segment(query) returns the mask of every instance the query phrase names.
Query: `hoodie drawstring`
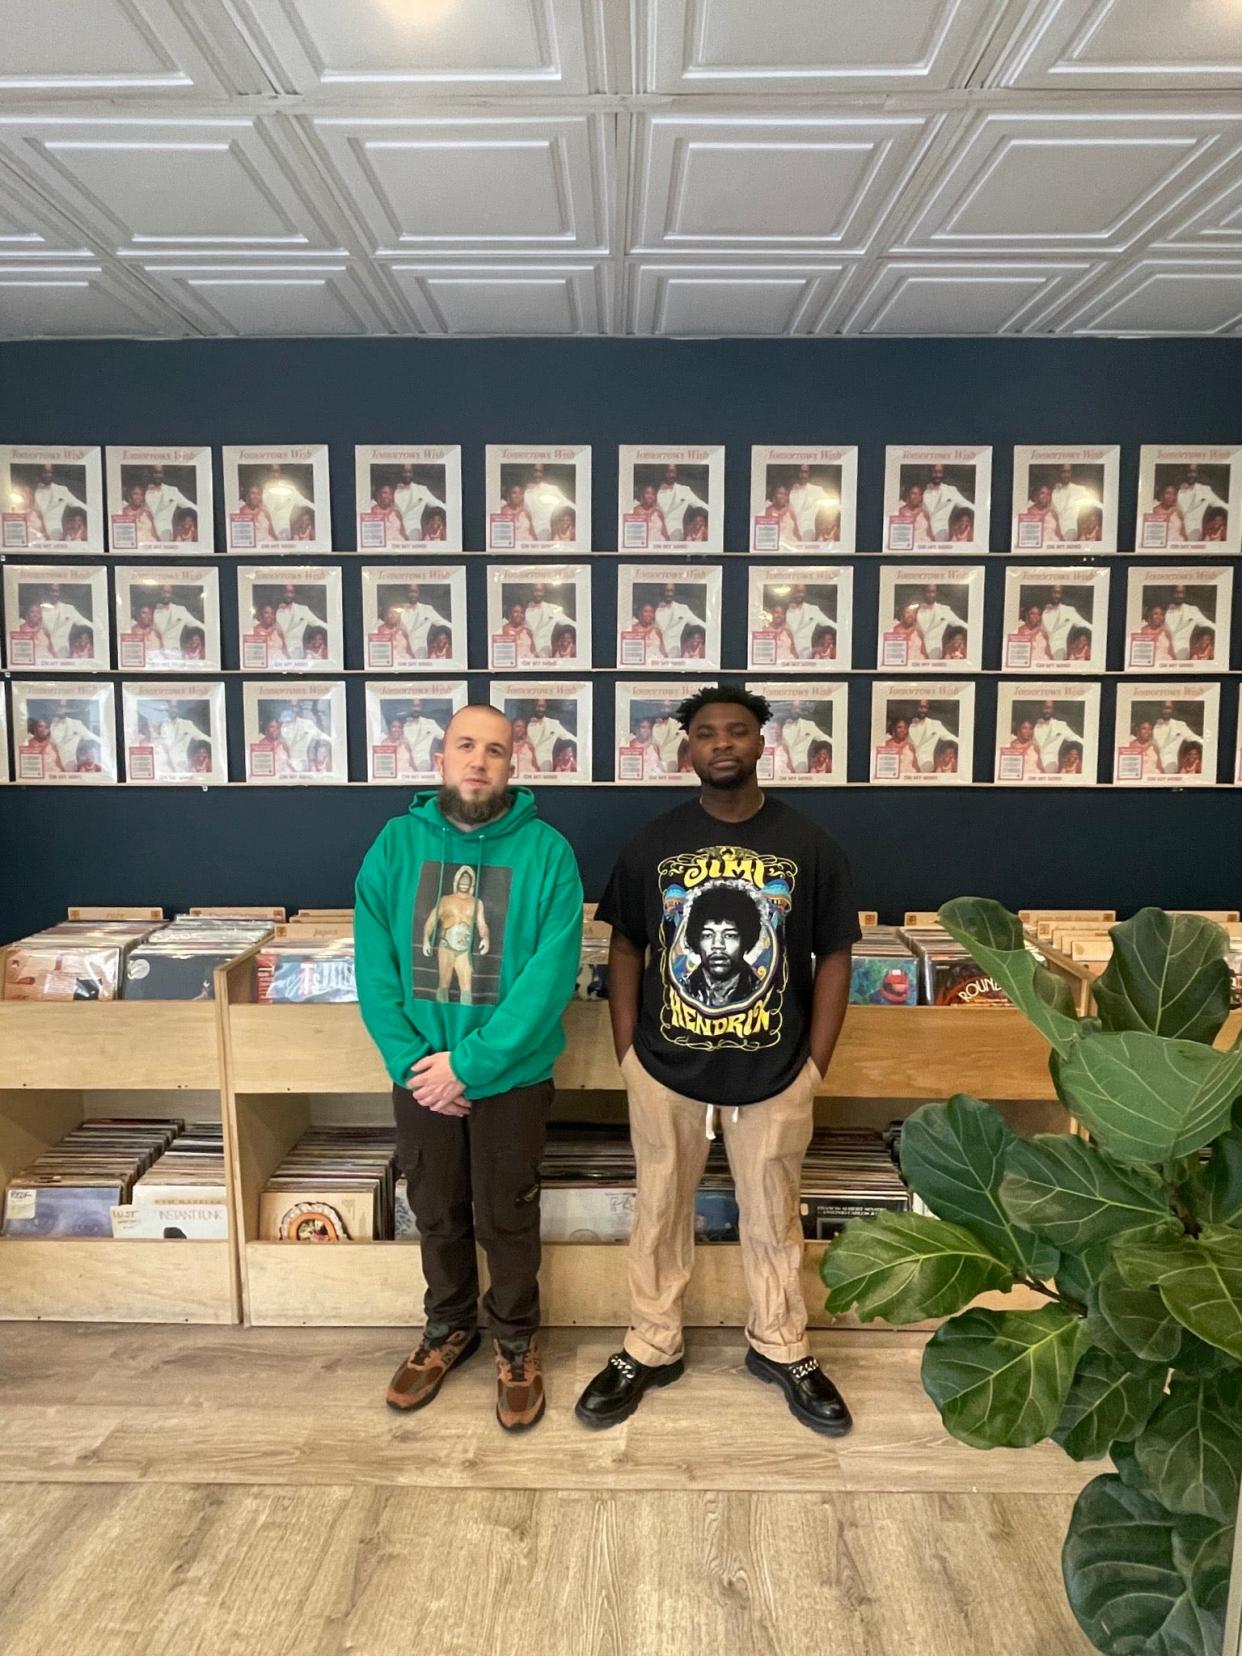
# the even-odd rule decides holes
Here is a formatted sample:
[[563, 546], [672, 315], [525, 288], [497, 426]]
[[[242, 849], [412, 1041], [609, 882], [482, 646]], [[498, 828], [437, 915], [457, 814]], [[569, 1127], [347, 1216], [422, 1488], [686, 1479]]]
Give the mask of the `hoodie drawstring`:
[[437, 891], [435, 902], [432, 912], [434, 917], [434, 925], [431, 940], [431, 945], [434, 950], [437, 946], [440, 938], [440, 905], [442, 900], [444, 888], [444, 875], [447, 858], [447, 827], [442, 827], [442, 834], [440, 868]]

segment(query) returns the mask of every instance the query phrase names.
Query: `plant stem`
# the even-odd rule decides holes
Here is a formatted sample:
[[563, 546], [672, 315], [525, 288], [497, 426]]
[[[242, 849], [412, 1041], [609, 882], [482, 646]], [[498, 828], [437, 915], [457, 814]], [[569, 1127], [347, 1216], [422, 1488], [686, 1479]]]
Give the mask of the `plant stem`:
[[1082, 1315], [1086, 1315], [1086, 1308], [1077, 1301], [1057, 1292], [1030, 1276], [1026, 1276], [1018, 1279], [1023, 1285], [1076, 1313]]

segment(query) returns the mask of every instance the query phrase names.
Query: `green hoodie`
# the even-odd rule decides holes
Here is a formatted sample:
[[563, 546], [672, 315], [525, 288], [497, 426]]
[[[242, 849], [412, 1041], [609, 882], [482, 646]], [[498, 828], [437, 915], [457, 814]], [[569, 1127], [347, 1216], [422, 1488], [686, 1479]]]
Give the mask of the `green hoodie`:
[[[468, 833], [456, 828], [439, 811], [436, 789], [416, 793], [407, 815], [389, 821], [365, 857], [355, 882], [356, 981], [362, 1017], [393, 1081], [407, 1086], [411, 1066], [429, 1053], [446, 1051], [468, 1097], [478, 1098], [548, 1079], [564, 1046], [562, 1013], [574, 990], [580, 960], [583, 892], [573, 850], [558, 832], [538, 818], [530, 789], [515, 789], [513, 805], [504, 816]], [[440, 961], [454, 964], [447, 993], [439, 988]], [[472, 973], [472, 995], [463, 1002], [458, 972]]]

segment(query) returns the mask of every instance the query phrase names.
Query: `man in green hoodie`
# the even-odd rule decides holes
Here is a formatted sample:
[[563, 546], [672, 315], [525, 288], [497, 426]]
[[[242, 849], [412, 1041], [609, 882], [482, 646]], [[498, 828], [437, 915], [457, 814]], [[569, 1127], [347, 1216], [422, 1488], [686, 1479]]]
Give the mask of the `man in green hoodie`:
[[553, 1094], [552, 1069], [565, 1044], [560, 1017], [573, 992], [580, 960], [583, 888], [568, 841], [537, 817], [530, 790], [509, 788], [513, 732], [506, 716], [491, 707], [471, 706], [458, 711], [445, 731], [442, 787], [416, 794], [407, 814], [388, 822], [364, 859], [356, 881], [357, 982], [362, 1017], [392, 1080], [399, 1157], [419, 1231], [426, 1286], [424, 1336], [388, 1386], [389, 1406], [410, 1411], [432, 1402], [449, 1372], [479, 1349], [476, 1241], [486, 1253], [490, 1282], [483, 1306], [493, 1337], [498, 1373], [497, 1418], [510, 1431], [535, 1425], [546, 1407], [538, 1348], [540, 1238], [539, 1169]]

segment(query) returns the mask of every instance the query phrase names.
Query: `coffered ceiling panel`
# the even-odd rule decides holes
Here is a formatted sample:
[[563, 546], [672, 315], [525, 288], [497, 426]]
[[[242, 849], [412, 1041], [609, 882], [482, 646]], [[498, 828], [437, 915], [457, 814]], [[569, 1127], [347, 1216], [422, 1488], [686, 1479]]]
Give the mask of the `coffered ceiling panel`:
[[1242, 260], [1182, 261], [1148, 259], [1140, 261], [1103, 287], [1091, 300], [1062, 322], [1062, 331], [1095, 334], [1140, 333], [1203, 335], [1242, 333]]
[[609, 331], [607, 273], [597, 266], [548, 266], [512, 267], [425, 265], [395, 262], [385, 268], [403, 294], [421, 329], [431, 334], [518, 334], [563, 335], [595, 334]]
[[270, 267], [248, 270], [217, 266], [147, 268], [148, 278], [164, 289], [173, 305], [205, 333], [227, 335], [345, 335], [384, 331], [380, 317], [347, 270], [300, 267], [294, 272]]
[[632, 331], [643, 334], [686, 336], [701, 335], [775, 335], [809, 333], [846, 274], [840, 265], [808, 270], [787, 267], [748, 267], [643, 265], [634, 274]]
[[329, 165], [363, 222], [373, 251], [480, 253], [602, 249], [607, 240], [608, 162], [599, 117], [534, 118], [321, 118], [314, 126]]
[[636, 252], [712, 250], [858, 252], [867, 248], [878, 223], [904, 185], [935, 124], [924, 117], [846, 116], [830, 119], [726, 119], [686, 116], [653, 116], [639, 128], [634, 239]]
[[205, 32], [195, 19], [195, 9], [172, 0], [38, 0], [4, 0], [0, 7], [0, 92], [23, 94], [190, 94], [223, 96], [227, 86], [239, 92], [259, 92], [267, 85], [259, 66], [249, 56], [222, 10], [212, 17]]
[[28, 335], [53, 336], [166, 335], [182, 331], [178, 319], [160, 306], [146, 303], [143, 295], [130, 296], [98, 265], [77, 265], [71, 268], [8, 265], [0, 255], [0, 338]]
[[1242, 10], [1234, 0], [1043, 0], [1034, 18], [1026, 17], [1001, 55], [994, 78], [1000, 85], [1032, 88], [1222, 88], [1242, 86]]
[[852, 312], [843, 331], [900, 335], [1003, 334], [1035, 331], [1054, 304], [1075, 290], [1093, 268], [1087, 261], [1060, 264], [1012, 261], [942, 262], [891, 261], [877, 269], [865, 293]]
[[938, 156], [913, 191], [923, 202], [900, 241], [909, 250], [953, 252], [1013, 250], [1121, 252], [1131, 248], [1214, 170], [1230, 152], [1241, 117], [1173, 113], [1132, 115], [991, 113], [979, 117], [948, 157]]
[[594, 52], [597, 0], [388, 0], [382, 5], [341, 4], [341, 0], [234, 0], [234, 8], [261, 50], [274, 84], [304, 92], [319, 87], [410, 87], [425, 91], [507, 93], [586, 92], [603, 87], [603, 77]]
[[111, 249], [206, 243], [264, 246], [329, 245], [330, 241], [316, 223], [308, 191], [299, 188], [287, 170], [274, 127], [242, 116], [199, 120], [98, 118], [30, 119], [19, 116], [0, 119], [0, 147], [16, 169], [24, 169], [35, 188], [78, 220], [91, 238]]
[[648, 85], [661, 92], [714, 91], [737, 92], [944, 88], [961, 82], [973, 62], [996, 0], [867, 0], [768, 0], [759, 8], [753, 0], [646, 0], [643, 9]]

